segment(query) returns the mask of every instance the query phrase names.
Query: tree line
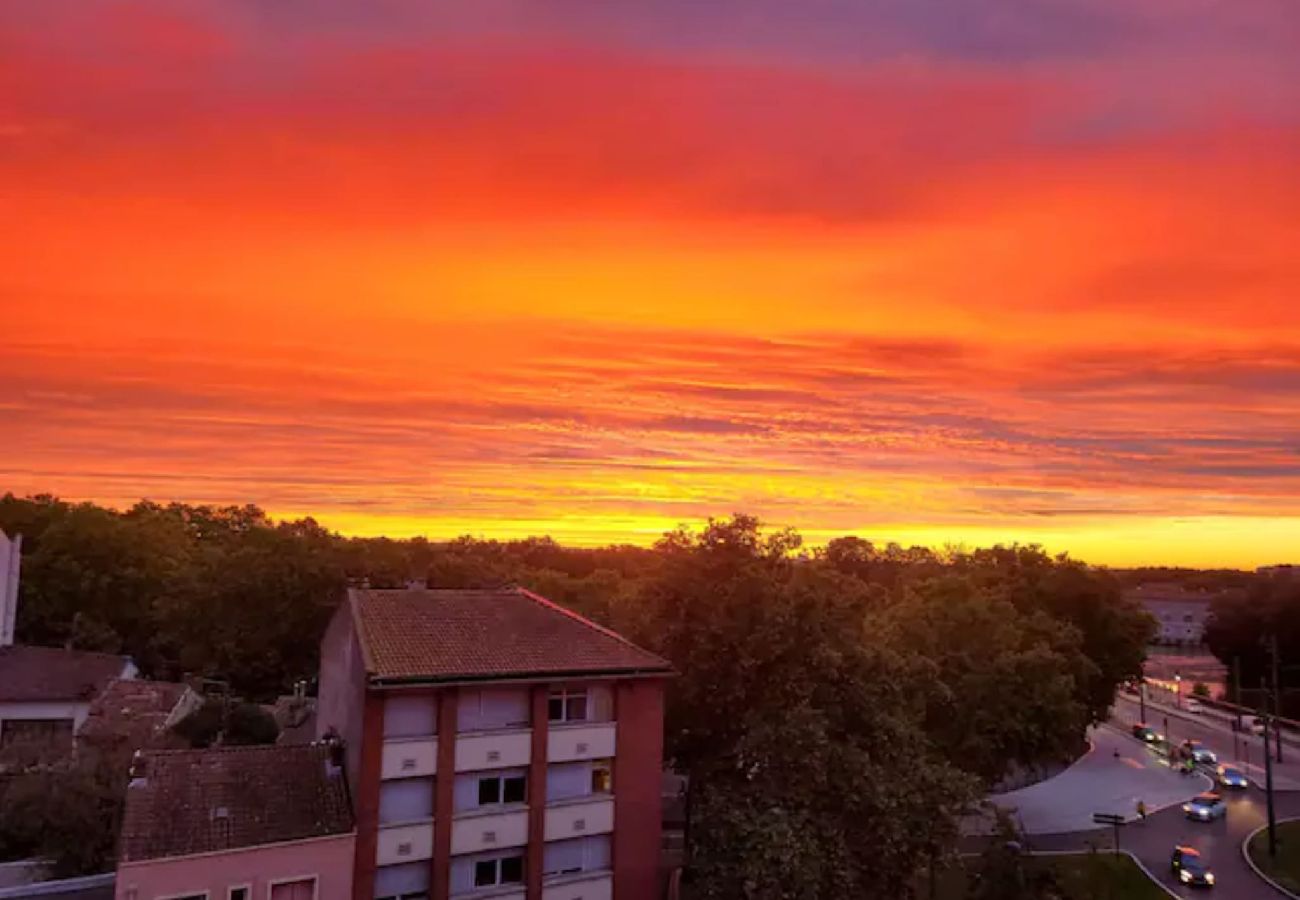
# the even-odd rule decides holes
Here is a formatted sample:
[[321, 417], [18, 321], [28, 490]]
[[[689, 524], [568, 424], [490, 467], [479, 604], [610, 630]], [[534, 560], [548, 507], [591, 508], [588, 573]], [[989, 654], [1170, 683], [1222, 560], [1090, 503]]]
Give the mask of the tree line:
[[519, 583], [604, 623], [671, 660], [678, 674], [669, 685], [665, 727], [666, 755], [691, 782], [690, 891], [697, 898], [904, 897], [918, 868], [951, 852], [962, 812], [1012, 766], [1068, 758], [1079, 749], [1086, 726], [1105, 718], [1118, 684], [1138, 676], [1154, 623], [1140, 607], [1124, 599], [1115, 576], [1028, 545], [941, 553], [844, 537], [812, 550], [791, 530], [768, 530], [744, 514], [669, 533], [652, 547], [566, 548], [547, 538], [503, 542], [465, 538], [447, 542], [345, 538], [309, 520], [274, 522], [256, 507], [212, 507], [142, 502], [122, 512], [45, 497], [0, 499], [0, 528], [26, 536], [18, 636], [24, 641], [130, 653], [149, 676], [172, 679], [189, 672], [223, 680], [248, 699], [264, 700], [315, 674], [319, 635], [349, 581], [397, 587], [416, 577], [434, 587], [491, 587]]

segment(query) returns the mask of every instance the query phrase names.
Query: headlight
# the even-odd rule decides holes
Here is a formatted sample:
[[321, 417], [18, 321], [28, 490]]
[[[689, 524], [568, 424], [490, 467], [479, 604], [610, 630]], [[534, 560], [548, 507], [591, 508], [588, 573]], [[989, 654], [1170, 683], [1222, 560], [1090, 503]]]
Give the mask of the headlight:
[[1208, 873], [1208, 871], [1205, 875], [1205, 880], [1207, 884], [1215, 884], [1215, 877], [1213, 873]]
[[1190, 804], [1184, 804], [1182, 808], [1184, 812], [1189, 813], [1193, 810]]
[[1190, 882], [1192, 878], [1191, 874], [1185, 868], [1180, 871], [1180, 879], [1184, 882]]

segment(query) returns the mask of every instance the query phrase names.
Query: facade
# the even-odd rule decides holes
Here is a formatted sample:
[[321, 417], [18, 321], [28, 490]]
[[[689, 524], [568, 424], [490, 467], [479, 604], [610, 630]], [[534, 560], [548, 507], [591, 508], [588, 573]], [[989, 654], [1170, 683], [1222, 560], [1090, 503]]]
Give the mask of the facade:
[[655, 900], [658, 896], [663, 689], [670, 665], [611, 632], [525, 590], [454, 591], [420, 590], [351, 590], [323, 637], [317, 718], [319, 733], [342, 736], [357, 822], [353, 900], [410, 900], [493, 897], [497, 900]]
[[1201, 591], [1191, 591], [1177, 584], [1147, 583], [1127, 591], [1126, 595], [1140, 603], [1157, 621], [1158, 629], [1154, 639], [1157, 644], [1198, 645], [1202, 643], [1211, 602], [1217, 594]]
[[139, 756], [127, 794], [116, 879], [116, 900], [347, 900], [351, 895], [356, 833], [340, 754], [325, 743], [144, 752]]

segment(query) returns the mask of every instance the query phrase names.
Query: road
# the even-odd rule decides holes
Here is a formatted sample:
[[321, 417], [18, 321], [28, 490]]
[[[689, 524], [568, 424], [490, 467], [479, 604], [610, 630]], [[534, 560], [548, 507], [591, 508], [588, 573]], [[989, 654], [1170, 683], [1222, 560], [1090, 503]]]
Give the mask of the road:
[[[1157, 710], [1148, 703], [1147, 716], [1148, 724], [1162, 731], [1175, 745], [1187, 739], [1200, 740], [1217, 754], [1222, 762], [1237, 762], [1253, 781], [1262, 786], [1264, 782], [1263, 753], [1262, 738], [1247, 734], [1233, 734], [1226, 725], [1215, 719], [1206, 719], [1183, 712]], [[1300, 790], [1300, 751], [1284, 747], [1285, 762], [1274, 766], [1275, 788], [1279, 790]], [[1140, 710], [1137, 701], [1121, 694], [1114, 707], [1112, 721], [1124, 729], [1140, 719]]]

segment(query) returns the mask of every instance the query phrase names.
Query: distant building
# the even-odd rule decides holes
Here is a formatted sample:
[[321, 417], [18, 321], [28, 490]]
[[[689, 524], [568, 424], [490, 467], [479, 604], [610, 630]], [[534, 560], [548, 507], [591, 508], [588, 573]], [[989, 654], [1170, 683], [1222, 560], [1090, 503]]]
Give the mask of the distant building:
[[525, 590], [407, 590], [351, 590], [322, 639], [317, 721], [321, 734], [336, 732], [344, 738], [357, 818], [354, 900], [414, 900], [488, 896], [499, 900], [656, 900], [659, 896], [663, 687], [670, 665], [612, 632]]
[[171, 732], [171, 727], [202, 705], [203, 697], [185, 684], [130, 679], [114, 681], [92, 702], [84, 722], [76, 733], [77, 746], [125, 754], [144, 749], [180, 749], [189, 746], [185, 740]]
[[1257, 568], [1256, 573], [1262, 576], [1274, 578], [1289, 579], [1300, 579], [1300, 566], [1291, 564], [1281, 564], [1277, 565], [1267, 566]]
[[116, 885], [116, 900], [346, 900], [351, 896], [355, 833], [345, 774], [328, 745], [225, 747], [205, 750], [147, 751], [139, 756], [128, 791], [120, 841]]
[[1219, 594], [1211, 592], [1189, 590], [1178, 583], [1152, 582], [1125, 591], [1125, 595], [1140, 602], [1157, 621], [1159, 629], [1154, 639], [1157, 644], [1198, 645], [1203, 642], [1211, 601]]

